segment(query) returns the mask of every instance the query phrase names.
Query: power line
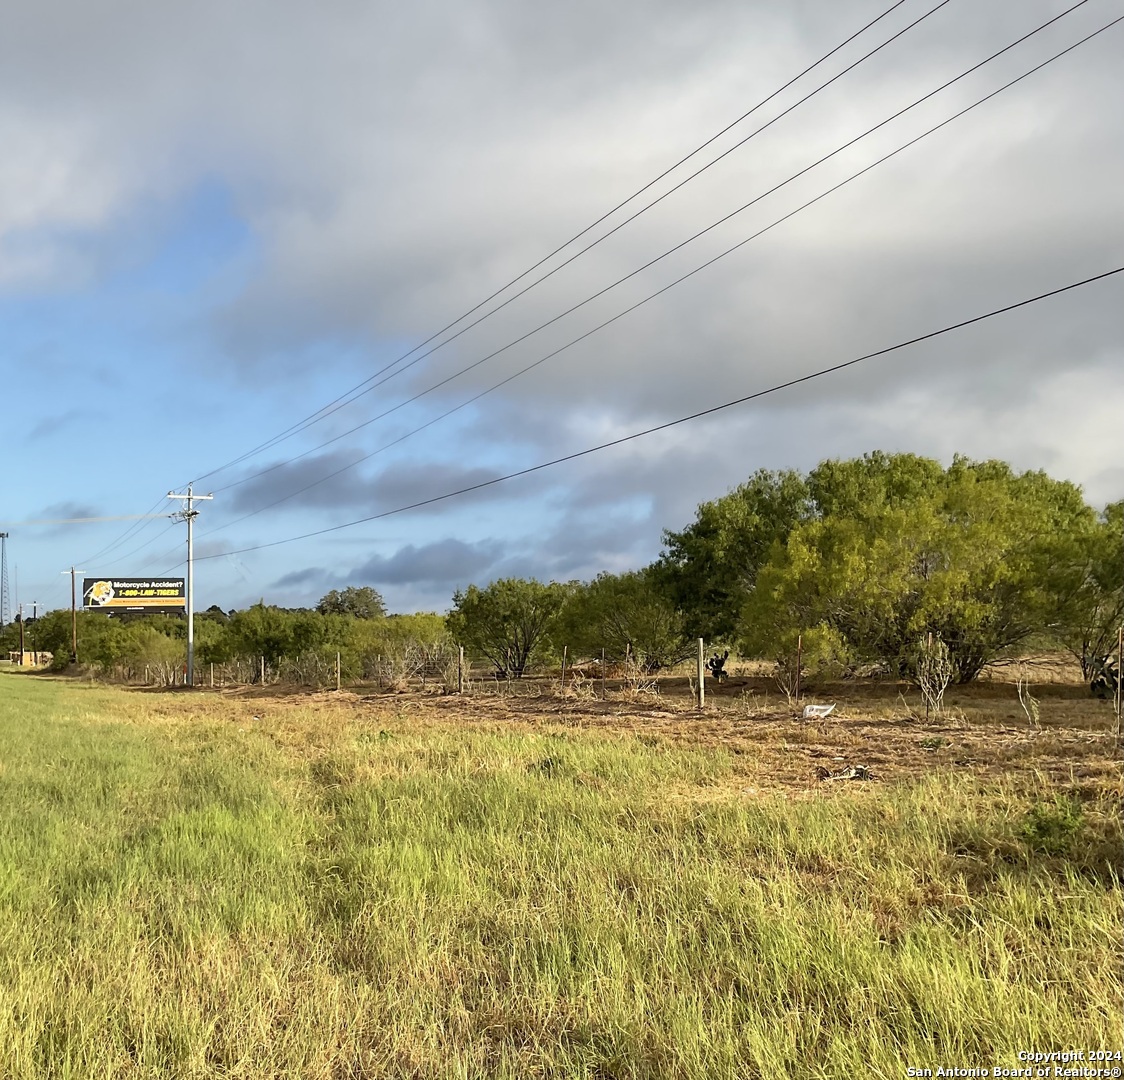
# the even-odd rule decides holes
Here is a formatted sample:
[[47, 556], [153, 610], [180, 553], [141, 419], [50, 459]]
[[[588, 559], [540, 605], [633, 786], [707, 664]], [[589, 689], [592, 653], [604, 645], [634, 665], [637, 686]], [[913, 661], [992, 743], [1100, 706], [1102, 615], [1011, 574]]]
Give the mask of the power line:
[[[125, 542], [131, 536], [144, 531], [148, 526], [148, 522], [142, 525], [139, 521], [126, 529], [114, 540], [91, 556], [81, 561], [91, 564], [103, 557]], [[162, 496], [145, 512], [145, 516], [153, 515], [157, 507], [164, 505]]]
[[41, 519], [18, 522], [0, 523], [7, 528], [17, 527], [49, 526], [58, 525], [104, 523], [120, 521], [160, 518], [168, 517], [170, 515], [145, 513], [137, 515], [123, 515], [79, 517], [67, 519]]
[[[616, 225], [597, 239], [579, 250], [542, 276], [451, 336], [433, 347], [421, 353], [408, 363], [375, 382], [359, 393], [350, 392], [345, 402], [323, 413], [316, 422], [332, 414], [345, 405], [355, 401], [395, 378], [430, 356], [491, 316], [515, 301], [595, 247], [695, 178], [715, 164], [784, 117], [801, 105], [901, 36], [947, 4], [951, 0], [941, 0], [938, 4], [901, 30], [834, 76], [826, 81], [772, 119], [739, 141], [698, 170], [691, 174], [649, 203]], [[448, 381], [520, 343], [536, 333], [570, 314], [625, 281], [653, 265], [684, 245], [679, 245], [616, 282], [545, 323], [539, 326], [478, 361], [473, 365], [454, 374], [430, 389], [435, 389]], [[411, 397], [373, 418], [289, 460], [296, 460], [343, 438], [357, 430], [386, 416], [423, 395], [419, 394]], [[683, 244], [689, 243], [726, 221], [731, 217], [743, 211], [803, 174], [799, 172], [781, 184], [771, 189], [714, 224], [689, 238]], [[369, 378], [369, 382], [396, 365], [399, 361], [395, 362]], [[247, 478], [217, 489], [221, 491], [245, 482]], [[1089, 0], [1078, 0], [1073, 8], [1081, 6]], [[262, 471], [267, 473], [278, 466], [274, 466]], [[824, 160], [817, 162], [807, 168], [813, 168]], [[1043, 29], [1048, 23], [1038, 29]], [[276, 441], [270, 445], [277, 445]]]
[[828, 153], [681, 242], [589, 296], [509, 342], [450, 375], [437, 383], [358, 425], [301, 453], [217, 489], [221, 492], [241, 485], [318, 451], [389, 415], [503, 353], [570, 315], [732, 219], [736, 216], [857, 143], [1056, 22], [1089, 1], [1079, 0], [1072, 6], [1009, 44]]
[[[225, 470], [275, 445], [308, 426], [318, 422], [362, 395], [356, 392], [362, 391], [364, 387], [408, 358], [475, 313], [536, 270], [601, 224], [651, 188], [745, 120], [838, 52], [886, 17], [903, 4], [906, 0], [898, 0], [892, 5], [829, 51], [737, 118], [622, 201], [521, 273], [429, 337], [329, 403], [277, 435], [230, 461], [195, 478], [194, 483]], [[936, 7], [927, 12], [904, 29], [893, 36], [829, 81], [780, 115], [785, 115], [804, 101], [843, 75], [932, 14], [949, 1], [943, 0]], [[703, 169], [708, 168], [754, 136], [750, 135], [726, 151]], [[671, 190], [676, 190], [699, 173], [695, 173]], [[485, 318], [499, 310], [498, 307], [487, 314]], [[590, 249], [586, 247], [579, 255]], [[645, 210], [651, 207], [653, 203], [646, 206]], [[455, 338], [449, 338], [443, 345]], [[770, 124], [781, 117], [777, 116]], [[668, 191], [661, 199], [672, 192]], [[629, 221], [640, 214], [635, 214]], [[624, 223], [615, 228], [621, 228]], [[427, 356], [435, 350], [430, 350]], [[602, 239], [611, 234], [607, 233]]]
[[[523, 375], [641, 307], [691, 277], [768, 232], [780, 224], [837, 191], [841, 188], [930, 135], [1026, 78], [1068, 53], [1122, 20], [1124, 15], [1077, 42], [1064, 49], [963, 109], [897, 148], [834, 185], [826, 191], [806, 202], [744, 239], [653, 293], [542, 357], [475, 395], [388, 443], [344, 466], [316, 480], [265, 505], [247, 513], [210, 531], [207, 535], [212, 535], [273, 507], [349, 470], [400, 443], [482, 398]], [[919, 99], [902, 111], [907, 111], [978, 68], [1050, 24], [1046, 23], [1012, 43], [954, 79]], [[429, 393], [469, 370], [480, 365], [491, 357], [486, 357], [459, 371], [387, 412], [358, 427], [362, 427]], [[339, 436], [329, 442], [261, 471], [218, 490], [222, 491], [240, 485], [308, 455], [312, 452], [338, 440]], [[879, 125], [864, 134], [867, 134], [889, 121], [884, 121]], [[840, 150], [836, 150], [826, 157], [834, 156]]]
[[1037, 295], [946, 326], [881, 349], [812, 372], [775, 385], [657, 425], [519, 470], [393, 509], [345, 523], [291, 537], [208, 556], [200, 556], [199, 561], [270, 548], [335, 532], [441, 502], [525, 476], [660, 432], [778, 392], [857, 365], [865, 361], [889, 354], [989, 319], [1103, 280], [1124, 272], [1124, 264], [1117, 267]]
[[[176, 527], [177, 521], [173, 520], [163, 529], [152, 537], [145, 541], [137, 547], [120, 556], [111, 563], [110, 567], [118, 566], [140, 552], [154, 545], [168, 532]], [[151, 558], [145, 561], [145, 565], [155, 560]]]

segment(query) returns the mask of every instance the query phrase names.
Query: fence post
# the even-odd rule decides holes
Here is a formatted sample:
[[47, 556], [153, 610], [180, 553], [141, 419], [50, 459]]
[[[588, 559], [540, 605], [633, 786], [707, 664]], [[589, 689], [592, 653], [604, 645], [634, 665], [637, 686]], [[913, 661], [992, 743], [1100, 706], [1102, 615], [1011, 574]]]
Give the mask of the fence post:
[[260, 681], [263, 688], [265, 684], [265, 660], [263, 654], [260, 658]]
[[214, 664], [212, 661], [210, 664], [210, 688], [214, 689]]
[[565, 691], [565, 686], [568, 652], [568, 646], [564, 646], [562, 659], [561, 686], [563, 696]]
[[1118, 651], [1116, 675], [1116, 720], [1114, 732], [1114, 742], [1118, 743], [1121, 736], [1122, 723], [1124, 723], [1124, 622], [1118, 630]]
[[[931, 662], [933, 643], [933, 636], [931, 631], [927, 634], [926, 655], [926, 663]], [[930, 705], [929, 694], [925, 693], [926, 715], [926, 721], [929, 721], [930, 709]]]
[[145, 685], [149, 685], [149, 667], [146, 663], [145, 670], [145, 676], [144, 674]]
[[802, 633], [798, 637], [796, 666], [795, 699], [799, 706], [801, 685], [802, 661]]
[[601, 666], [600, 670], [601, 678], [601, 697], [603, 701], [606, 700], [606, 658], [605, 649], [601, 648]]
[[336, 677], [336, 691], [339, 692], [341, 688], [341, 655], [339, 651], [337, 651], [336, 660], [336, 669], [335, 673]]
[[463, 646], [458, 646], [457, 690], [458, 694], [463, 694], [464, 690], [464, 650]]
[[704, 708], [705, 704], [705, 684], [704, 677], [705, 673], [704, 656], [704, 639], [700, 637], [698, 640], [697, 659], [698, 699], [698, 707], [701, 712]]

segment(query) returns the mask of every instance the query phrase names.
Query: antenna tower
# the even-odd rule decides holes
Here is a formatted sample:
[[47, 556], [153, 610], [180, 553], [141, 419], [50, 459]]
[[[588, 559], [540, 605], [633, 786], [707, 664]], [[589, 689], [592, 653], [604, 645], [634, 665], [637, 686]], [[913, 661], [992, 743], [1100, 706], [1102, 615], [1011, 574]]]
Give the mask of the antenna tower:
[[11, 622], [10, 599], [6, 553], [6, 541], [9, 534], [5, 532], [0, 532], [0, 630]]

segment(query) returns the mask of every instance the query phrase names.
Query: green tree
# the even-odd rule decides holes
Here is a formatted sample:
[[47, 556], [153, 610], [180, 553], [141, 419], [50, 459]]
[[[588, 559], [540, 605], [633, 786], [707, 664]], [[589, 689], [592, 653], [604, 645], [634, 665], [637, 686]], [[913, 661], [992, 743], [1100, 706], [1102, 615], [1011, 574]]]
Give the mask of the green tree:
[[775, 542], [743, 609], [742, 647], [757, 652], [793, 631], [829, 630], [855, 658], [882, 661], [897, 669], [909, 663], [913, 642], [930, 631], [948, 646], [960, 681], [970, 681], [993, 658], [1052, 627], [1073, 570], [1065, 550], [1089, 524], [1093, 514], [1074, 485], [1037, 473], [1015, 474], [1006, 463], [956, 458], [949, 469], [911, 455], [871, 455], [857, 461], [824, 463], [808, 477], [816, 513], [794, 527], [784, 543]]
[[231, 655], [251, 659], [261, 656], [273, 667], [284, 657], [295, 657], [322, 644], [325, 640], [329, 623], [322, 617], [309, 611], [289, 611], [260, 603], [242, 611], [238, 611], [231, 617], [227, 630], [230, 636]]
[[483, 589], [473, 585], [453, 595], [453, 608], [445, 620], [454, 639], [472, 654], [488, 660], [506, 677], [521, 678], [528, 666], [548, 642], [548, 634], [570, 591], [570, 587], [555, 582], [544, 584], [535, 580], [509, 578], [498, 580]]
[[223, 612], [221, 621], [209, 611], [195, 615], [194, 633], [196, 656], [202, 664], [221, 664], [233, 659], [233, 635], [229, 628], [229, 617]]
[[656, 569], [650, 568], [618, 575], [603, 573], [590, 583], [577, 586], [567, 601], [560, 616], [556, 636], [579, 655], [597, 655], [603, 647], [611, 656], [623, 656], [628, 645], [635, 657], [650, 672], [672, 664], [692, 654], [684, 628], [684, 617], [661, 587]]
[[320, 599], [315, 610], [323, 615], [337, 614], [348, 615], [363, 619], [380, 618], [386, 616], [386, 608], [382, 597], [376, 590], [368, 586], [360, 587], [349, 586], [341, 591], [333, 590]]
[[[112, 666], [128, 677], [141, 677], [147, 667], [150, 678], [154, 675], [167, 685], [182, 670], [186, 660], [186, 625], [180, 620], [156, 617], [129, 621], [124, 624], [121, 646]], [[103, 667], [107, 671], [112, 669]]]
[[946, 480], [945, 471], [938, 461], [907, 453], [891, 454], [876, 450], [860, 458], [843, 461], [832, 459], [824, 461], [808, 474], [806, 484], [813, 515], [816, 519], [867, 515], [879, 508], [890, 510], [907, 508], [930, 500], [943, 488]]
[[[36, 645], [40, 650], [51, 652], [53, 656], [51, 667], [56, 670], [64, 669], [69, 662], [71, 650], [71, 614], [69, 610], [58, 609], [39, 615], [36, 626]], [[18, 649], [18, 626], [15, 626], [14, 647]], [[86, 617], [84, 613], [79, 613], [78, 617], [80, 626]]]
[[1124, 619], [1124, 499], [1109, 505], [1077, 535], [1071, 536], [1064, 552], [1059, 553], [1059, 566], [1069, 568], [1067, 587], [1059, 597], [1055, 633], [1059, 642], [1074, 655], [1081, 665], [1083, 677], [1091, 677], [1094, 663], [1113, 649], [1118, 628]]
[[[7, 660], [10, 652], [19, 650], [19, 628], [18, 621], [12, 621], [0, 629], [0, 657]], [[29, 628], [32, 623], [29, 619], [27, 626]]]
[[654, 577], [674, 607], [684, 613], [684, 630], [690, 638], [703, 637], [713, 641], [730, 640], [736, 635], [740, 613], [775, 542], [784, 540], [797, 523], [806, 519], [813, 509], [806, 481], [795, 471], [773, 472], [761, 469], [736, 489], [719, 499], [699, 505], [695, 521], [679, 532], [664, 531], [665, 550], [655, 567]]

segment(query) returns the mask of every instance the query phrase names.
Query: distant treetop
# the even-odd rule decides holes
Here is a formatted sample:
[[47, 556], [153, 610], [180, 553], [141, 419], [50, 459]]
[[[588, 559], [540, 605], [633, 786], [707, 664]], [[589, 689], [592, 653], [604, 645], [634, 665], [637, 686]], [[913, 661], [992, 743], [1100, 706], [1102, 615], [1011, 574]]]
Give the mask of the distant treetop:
[[386, 608], [382, 597], [376, 590], [368, 586], [360, 587], [350, 586], [341, 591], [333, 590], [320, 599], [316, 609], [320, 614], [346, 614], [363, 619], [381, 618], [386, 616]]

